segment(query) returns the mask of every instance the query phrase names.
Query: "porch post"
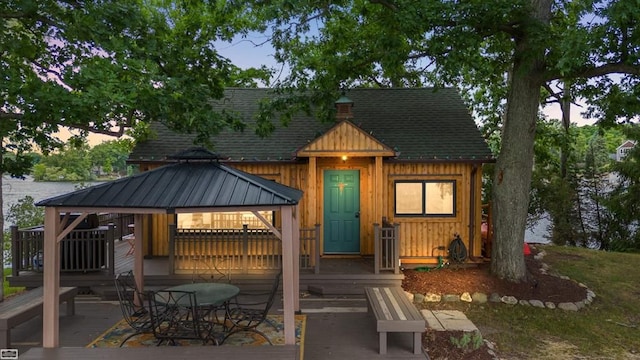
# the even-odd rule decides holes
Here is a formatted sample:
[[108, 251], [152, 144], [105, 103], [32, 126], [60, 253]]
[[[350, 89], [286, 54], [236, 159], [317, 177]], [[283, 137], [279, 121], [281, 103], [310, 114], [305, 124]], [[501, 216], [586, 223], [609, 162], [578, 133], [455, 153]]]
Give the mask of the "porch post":
[[314, 256], [315, 262], [314, 271], [315, 275], [320, 273], [320, 224], [315, 224], [315, 246], [314, 244], [315, 252]]
[[378, 223], [374, 223], [374, 274], [379, 274], [380, 272], [380, 226]]
[[309, 159], [308, 170], [307, 189], [310, 189], [306, 193], [305, 200], [307, 203], [306, 207], [308, 214], [308, 224], [317, 224], [318, 222], [316, 213], [317, 187], [317, 164], [316, 157], [312, 156]]
[[59, 213], [56, 207], [45, 207], [45, 218], [43, 248], [44, 252], [43, 277], [43, 348], [55, 348], [59, 346], [59, 284], [60, 278], [59, 274], [60, 264], [60, 247], [57, 238], [61, 226]]
[[399, 275], [400, 271], [400, 263], [399, 259], [400, 245], [400, 224], [396, 223], [394, 223], [394, 254], [393, 258], [394, 264], [394, 273]]
[[295, 306], [294, 302], [296, 289], [294, 272], [295, 268], [294, 263], [299, 260], [293, 256], [295, 251], [293, 243], [294, 241], [294, 218], [292, 206], [284, 206], [281, 208], [282, 224], [282, 243], [283, 265], [283, 297], [284, 319], [284, 341], [285, 345], [295, 345]]
[[374, 187], [375, 185], [374, 194], [375, 197], [374, 202], [374, 221], [376, 222], [382, 218], [383, 214], [382, 215], [383, 201], [384, 190], [383, 173], [383, 161], [381, 156], [375, 156], [375, 176]]

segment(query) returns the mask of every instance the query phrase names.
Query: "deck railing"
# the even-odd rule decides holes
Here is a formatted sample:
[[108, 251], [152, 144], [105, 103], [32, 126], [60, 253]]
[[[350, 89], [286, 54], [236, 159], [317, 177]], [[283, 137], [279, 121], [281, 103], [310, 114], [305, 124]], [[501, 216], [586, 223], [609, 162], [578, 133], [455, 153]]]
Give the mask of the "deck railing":
[[[196, 272], [200, 273], [209, 271], [213, 273], [235, 272], [248, 273], [255, 271], [278, 269], [282, 267], [282, 248], [280, 239], [268, 229], [251, 229], [245, 224], [242, 229], [179, 229], [172, 225], [170, 229], [170, 248], [175, 249], [169, 253], [169, 270], [170, 274]], [[300, 242], [300, 264], [302, 270], [312, 268], [319, 273], [319, 225], [311, 229], [301, 229]]]
[[116, 213], [98, 213], [99, 226], [105, 226], [114, 225], [114, 238], [119, 239], [125, 236], [130, 234], [132, 231], [132, 227], [130, 225], [134, 224], [134, 214]]
[[374, 273], [378, 274], [382, 271], [392, 270], [395, 274], [400, 274], [399, 253], [399, 245], [400, 241], [399, 234], [400, 225], [396, 223], [394, 224], [390, 224], [383, 220], [382, 226], [376, 222], [374, 225], [374, 232], [375, 236], [374, 241], [375, 250], [374, 259]]
[[[86, 272], [107, 270], [111, 276], [114, 272], [114, 258], [112, 250], [114, 246], [114, 225], [109, 225], [91, 229], [84, 229], [72, 230], [60, 243], [60, 253], [61, 271], [70, 272]], [[16, 225], [11, 227], [12, 241], [12, 276], [19, 276], [20, 271], [42, 271], [44, 259], [43, 255], [44, 233], [43, 226], [24, 229], [18, 229]]]

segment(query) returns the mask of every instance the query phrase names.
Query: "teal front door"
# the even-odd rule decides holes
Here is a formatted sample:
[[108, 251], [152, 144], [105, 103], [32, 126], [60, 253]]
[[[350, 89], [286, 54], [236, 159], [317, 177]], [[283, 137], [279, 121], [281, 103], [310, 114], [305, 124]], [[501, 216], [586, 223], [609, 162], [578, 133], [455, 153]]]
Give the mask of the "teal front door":
[[324, 170], [324, 254], [335, 254], [360, 253], [360, 215], [359, 170]]

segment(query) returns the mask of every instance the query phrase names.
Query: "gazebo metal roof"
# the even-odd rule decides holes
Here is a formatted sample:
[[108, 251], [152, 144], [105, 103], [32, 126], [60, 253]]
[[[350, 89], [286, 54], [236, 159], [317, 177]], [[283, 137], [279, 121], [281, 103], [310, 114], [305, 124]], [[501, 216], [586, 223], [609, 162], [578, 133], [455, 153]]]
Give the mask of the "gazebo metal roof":
[[297, 205], [302, 195], [302, 191], [218, 163], [214, 157], [195, 156], [194, 150], [190, 150], [189, 156], [179, 157], [180, 161], [132, 176], [97, 185], [40, 201], [35, 205], [44, 206], [90, 208], [109, 208], [164, 209], [168, 213], [202, 210], [213, 208], [266, 207], [284, 205]]

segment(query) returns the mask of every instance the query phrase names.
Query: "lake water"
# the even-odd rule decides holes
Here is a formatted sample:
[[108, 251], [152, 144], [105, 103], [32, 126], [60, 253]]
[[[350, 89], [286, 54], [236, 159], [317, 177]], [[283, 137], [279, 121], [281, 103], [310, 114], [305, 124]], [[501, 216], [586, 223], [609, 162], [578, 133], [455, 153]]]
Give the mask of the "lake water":
[[[71, 192], [76, 190], [80, 183], [68, 182], [35, 182], [32, 178], [28, 177], [24, 180], [4, 176], [2, 180], [3, 212], [5, 218], [11, 205], [15, 204], [21, 199], [28, 195], [34, 198], [35, 202]], [[12, 225], [5, 222], [5, 229]], [[84, 185], [91, 185], [99, 183], [84, 183]]]

